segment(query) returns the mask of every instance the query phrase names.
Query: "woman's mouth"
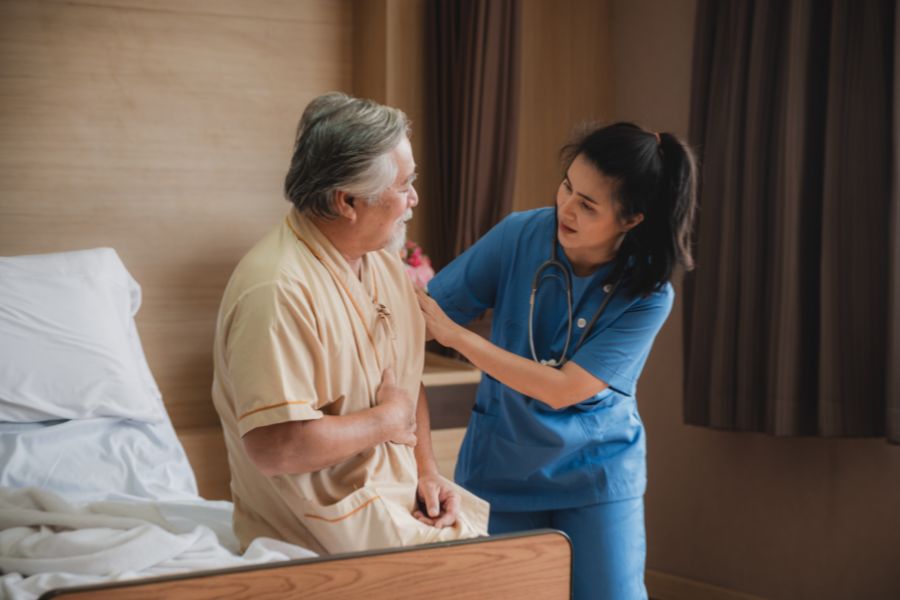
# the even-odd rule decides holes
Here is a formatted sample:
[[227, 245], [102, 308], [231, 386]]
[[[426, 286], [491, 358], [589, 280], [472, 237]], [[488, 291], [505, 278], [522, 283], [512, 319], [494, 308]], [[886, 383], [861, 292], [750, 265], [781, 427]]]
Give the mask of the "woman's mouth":
[[575, 233], [577, 232], [573, 228], [569, 227], [564, 224], [560, 222], [558, 225], [558, 232], [561, 234], [566, 234], [570, 235]]

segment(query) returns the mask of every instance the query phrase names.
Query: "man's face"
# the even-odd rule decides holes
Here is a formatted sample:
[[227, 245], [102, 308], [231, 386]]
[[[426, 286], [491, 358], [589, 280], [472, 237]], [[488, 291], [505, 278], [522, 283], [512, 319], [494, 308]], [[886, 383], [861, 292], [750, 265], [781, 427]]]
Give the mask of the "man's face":
[[370, 243], [366, 244], [373, 250], [386, 249], [391, 252], [399, 252], [405, 242], [406, 232], [406, 221], [412, 218], [412, 208], [418, 204], [418, 195], [413, 185], [416, 175], [416, 167], [409, 140], [405, 137], [389, 155], [397, 167], [397, 175], [392, 185], [371, 204], [359, 202], [356, 207], [361, 227], [361, 233]]

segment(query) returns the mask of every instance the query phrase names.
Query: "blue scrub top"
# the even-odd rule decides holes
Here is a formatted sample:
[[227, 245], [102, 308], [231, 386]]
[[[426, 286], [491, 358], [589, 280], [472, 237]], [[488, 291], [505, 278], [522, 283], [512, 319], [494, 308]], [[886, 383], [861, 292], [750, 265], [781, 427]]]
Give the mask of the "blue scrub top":
[[[606, 295], [602, 284], [612, 265], [607, 263], [591, 276], [577, 278], [556, 239], [555, 208], [544, 208], [510, 215], [428, 282], [428, 291], [453, 321], [465, 323], [493, 307], [491, 340], [497, 346], [531, 359], [528, 337], [529, 301], [533, 277], [539, 266], [550, 258], [550, 243], [557, 243], [557, 258], [565, 264], [573, 278], [573, 332], [569, 352], [572, 361], [609, 385], [608, 389], [573, 406], [558, 410], [509, 388], [485, 373], [483, 377], [457, 463], [455, 478], [463, 486], [492, 503], [492, 509], [502, 511], [531, 511], [569, 508], [642, 496], [646, 488], [645, 437], [635, 398], [636, 384], [654, 339], [671, 309], [675, 292], [668, 283], [647, 297], [627, 297], [621, 286], [577, 353], [571, 354], [583, 330], [577, 322], [589, 322]], [[547, 276], [541, 285], [535, 302], [534, 333], [536, 351], [540, 359], [558, 358], [565, 343], [567, 320], [565, 285], [562, 277]]]

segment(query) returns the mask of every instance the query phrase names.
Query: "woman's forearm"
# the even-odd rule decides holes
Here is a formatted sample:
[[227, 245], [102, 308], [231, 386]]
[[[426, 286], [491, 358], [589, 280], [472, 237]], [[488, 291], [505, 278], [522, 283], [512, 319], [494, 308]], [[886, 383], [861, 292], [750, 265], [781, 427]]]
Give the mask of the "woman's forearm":
[[462, 354], [479, 369], [511, 388], [527, 396], [537, 399], [551, 407], [558, 409], [575, 404], [603, 390], [606, 385], [573, 363], [568, 363], [561, 369], [543, 365], [500, 348], [476, 333], [460, 327], [458, 332], [453, 336], [450, 345]]

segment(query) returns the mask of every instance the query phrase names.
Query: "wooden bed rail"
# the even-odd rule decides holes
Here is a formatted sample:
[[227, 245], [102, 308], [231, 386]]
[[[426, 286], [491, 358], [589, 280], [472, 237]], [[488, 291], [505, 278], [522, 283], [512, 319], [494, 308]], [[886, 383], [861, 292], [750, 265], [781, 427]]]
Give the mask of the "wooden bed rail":
[[571, 543], [563, 533], [551, 529], [404, 548], [337, 555], [232, 569], [55, 590], [45, 593], [39, 600], [147, 600], [151, 599], [198, 600], [221, 598], [340, 600], [466, 599], [519, 600], [560, 600], [571, 598]]

